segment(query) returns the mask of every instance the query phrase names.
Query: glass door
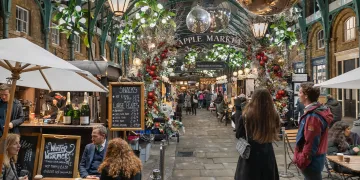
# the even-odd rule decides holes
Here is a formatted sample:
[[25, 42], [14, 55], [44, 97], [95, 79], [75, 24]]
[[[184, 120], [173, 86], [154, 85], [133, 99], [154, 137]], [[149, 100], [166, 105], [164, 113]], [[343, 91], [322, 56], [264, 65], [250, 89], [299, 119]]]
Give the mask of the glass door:
[[[344, 109], [345, 109], [344, 114], [347, 117], [351, 117], [356, 118], [356, 90], [352, 89], [344, 89]], [[350, 59], [352, 60], [345, 60], [344, 63], [344, 73], [348, 72], [354, 69], [355, 69], [355, 59]]]

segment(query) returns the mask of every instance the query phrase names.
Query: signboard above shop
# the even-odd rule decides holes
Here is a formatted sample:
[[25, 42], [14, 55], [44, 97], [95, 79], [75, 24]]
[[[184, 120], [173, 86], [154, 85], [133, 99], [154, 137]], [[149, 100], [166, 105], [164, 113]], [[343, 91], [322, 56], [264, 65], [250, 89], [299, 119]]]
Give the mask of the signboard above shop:
[[196, 69], [200, 69], [213, 70], [219, 70], [219, 69], [221, 70], [225, 68], [225, 63], [223, 62], [213, 62], [199, 61], [201, 62], [196, 62]]
[[189, 46], [197, 44], [226, 44], [238, 47], [240, 47], [244, 45], [244, 43], [240, 38], [233, 35], [218, 33], [220, 34], [193, 34], [185, 36], [181, 36], [178, 40], [179, 44], [182, 46]]
[[300, 73], [297, 74], [293, 73], [292, 76], [292, 82], [304, 82], [308, 81], [308, 75], [306, 73], [302, 73], [298, 74]]

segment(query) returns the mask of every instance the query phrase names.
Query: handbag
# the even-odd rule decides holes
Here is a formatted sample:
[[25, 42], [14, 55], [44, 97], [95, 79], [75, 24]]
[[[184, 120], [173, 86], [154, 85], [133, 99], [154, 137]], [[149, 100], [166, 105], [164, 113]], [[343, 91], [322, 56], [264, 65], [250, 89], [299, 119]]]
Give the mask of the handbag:
[[194, 98], [193, 97], [193, 102], [196, 103], [198, 103], [198, 100]]
[[248, 142], [248, 138], [246, 124], [246, 114], [245, 116], [245, 120], [244, 118], [245, 125], [244, 123], [246, 138], [247, 139], [239, 138], [236, 145], [236, 148], [238, 152], [243, 159], [248, 159], [250, 155], [251, 147], [251, 146]]

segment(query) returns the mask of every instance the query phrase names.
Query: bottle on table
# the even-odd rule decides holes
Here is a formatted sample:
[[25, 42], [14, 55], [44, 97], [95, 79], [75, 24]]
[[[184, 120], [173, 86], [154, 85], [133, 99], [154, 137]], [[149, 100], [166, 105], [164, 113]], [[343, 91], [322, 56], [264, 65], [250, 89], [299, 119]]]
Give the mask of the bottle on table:
[[84, 100], [81, 107], [80, 116], [80, 125], [89, 125], [90, 123], [90, 118], [89, 120], [90, 114], [90, 110], [88, 102], [88, 95], [86, 91], [84, 94]]
[[80, 125], [80, 109], [78, 104], [78, 100], [76, 98], [75, 103], [73, 107], [73, 114], [72, 121], [72, 125]]
[[64, 110], [64, 114], [63, 123], [66, 125], [70, 125], [72, 124], [73, 110], [72, 104], [70, 98], [70, 92], [68, 92], [67, 95], [67, 100], [66, 105]]

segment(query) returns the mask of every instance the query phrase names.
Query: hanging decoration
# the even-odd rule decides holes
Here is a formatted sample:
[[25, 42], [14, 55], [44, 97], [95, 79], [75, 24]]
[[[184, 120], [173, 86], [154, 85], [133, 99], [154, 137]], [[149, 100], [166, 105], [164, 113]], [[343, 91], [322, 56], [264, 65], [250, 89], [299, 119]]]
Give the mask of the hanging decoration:
[[289, 9], [290, 8], [295, 4], [299, 1], [297, 0], [283, 0], [271, 1], [271, 3], [270, 3], [266, 0], [251, 0], [253, 1], [245, 0], [237, 0], [242, 7], [246, 10], [256, 15], [267, 16], [281, 13], [282, 12]]
[[203, 33], [209, 29], [211, 21], [211, 17], [210, 13], [201, 7], [202, 6], [197, 5], [189, 12], [186, 18], [186, 24], [189, 30], [194, 33]]
[[291, 74], [291, 70], [288, 65], [284, 60], [280, 51], [277, 51], [280, 49], [268, 48], [257, 48], [254, 55], [254, 63], [258, 63], [259, 65], [257, 69], [258, 75], [256, 82], [256, 86], [261, 87], [267, 88], [272, 95], [274, 100], [274, 104], [277, 110], [283, 118], [288, 111], [288, 96], [292, 91], [289, 89], [286, 77]]
[[84, 35], [83, 41], [87, 48], [89, 45], [87, 33], [88, 19], [87, 14], [88, 10], [86, 9], [82, 9], [81, 6], [76, 3], [76, 0], [69, 0], [68, 4], [66, 7], [59, 3], [62, 1], [56, 1], [55, 5], [58, 11], [54, 17], [53, 16], [53, 21], [58, 22], [58, 25], [51, 28], [53, 28], [58, 29], [60, 33], [62, 33], [66, 34], [66, 38], [69, 39], [71, 34], [73, 34], [79, 36]]
[[[210, 13], [211, 17], [210, 32], [212, 33], [216, 32], [216, 33], [220, 32], [228, 27], [230, 20], [231, 16], [231, 12], [229, 9], [216, 7], [210, 7], [212, 8], [207, 8], [207, 11]], [[225, 3], [227, 3], [226, 1]]]

